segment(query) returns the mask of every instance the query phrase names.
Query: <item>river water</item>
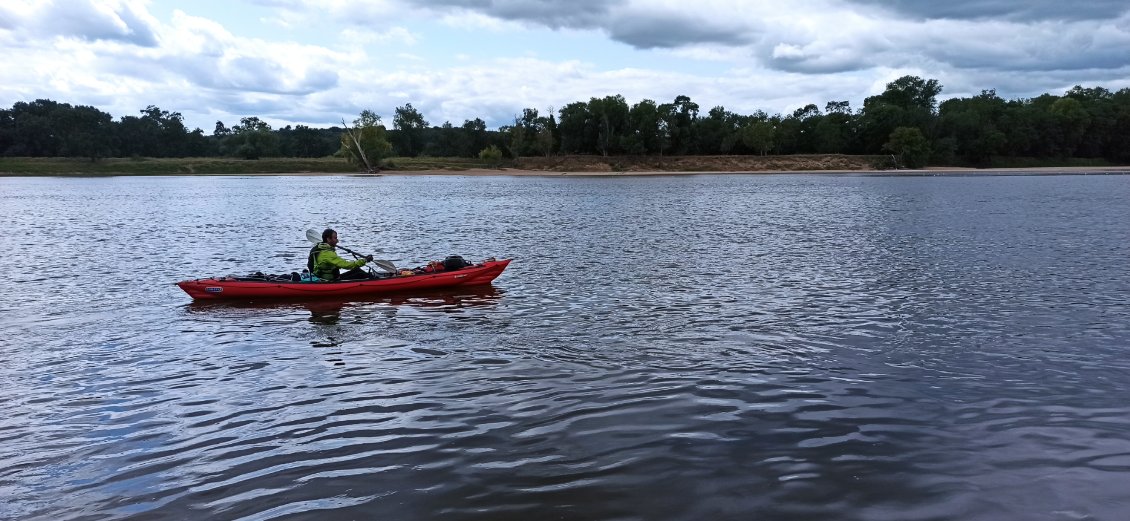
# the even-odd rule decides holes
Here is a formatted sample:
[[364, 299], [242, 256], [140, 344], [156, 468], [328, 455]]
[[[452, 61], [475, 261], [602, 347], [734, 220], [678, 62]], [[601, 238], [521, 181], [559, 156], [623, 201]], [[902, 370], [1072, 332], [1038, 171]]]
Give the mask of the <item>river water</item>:
[[[905, 177], [789, 175], [704, 175], [661, 177], [206, 177], [0, 178], [0, 268], [0, 383], [0, 519], [554, 519], [1121, 520], [1130, 508], [1130, 176]], [[490, 287], [356, 302], [194, 304], [172, 282], [206, 276], [299, 270], [306, 263], [306, 228], [336, 227], [343, 245], [412, 267], [447, 255], [515, 259]]]

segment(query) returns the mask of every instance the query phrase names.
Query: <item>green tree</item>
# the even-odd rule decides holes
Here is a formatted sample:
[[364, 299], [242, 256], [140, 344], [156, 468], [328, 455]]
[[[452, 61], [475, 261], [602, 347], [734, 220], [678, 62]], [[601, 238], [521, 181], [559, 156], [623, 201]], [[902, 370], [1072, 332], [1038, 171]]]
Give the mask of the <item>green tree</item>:
[[125, 156], [148, 157], [164, 157], [159, 148], [159, 135], [160, 130], [156, 122], [152, 119], [135, 116], [123, 116], [117, 126], [116, 137], [120, 153]]
[[242, 117], [239, 124], [231, 127], [231, 134], [225, 140], [226, 149], [229, 154], [249, 160], [254, 160], [263, 157], [278, 156], [278, 136], [273, 133], [269, 124], [256, 117]]
[[461, 127], [461, 138], [459, 141], [459, 155], [463, 157], [473, 157], [487, 146], [489, 138], [485, 122], [481, 118], [476, 118], [472, 120], [465, 120]]
[[1125, 164], [1130, 163], [1130, 88], [1124, 88], [1114, 93], [1111, 98], [1113, 122], [1111, 130], [1111, 136], [1105, 155], [1109, 160]]
[[457, 132], [458, 129], [447, 120], [441, 126], [430, 128], [425, 141], [423, 154], [428, 156], [435, 157], [454, 157], [460, 155], [459, 151], [461, 134]]
[[423, 132], [430, 126], [420, 113], [409, 102], [405, 105], [396, 108], [393, 120], [394, 131], [391, 137], [392, 144], [398, 155], [405, 157], [416, 157], [423, 149]]
[[183, 150], [185, 157], [204, 157], [216, 154], [212, 140], [205, 136], [202, 129], [195, 128], [186, 135], [186, 144]]
[[1073, 157], [1081, 143], [1090, 123], [1090, 115], [1078, 99], [1064, 97], [1055, 101], [1049, 109], [1062, 133], [1062, 157]]
[[479, 151], [478, 157], [490, 164], [498, 164], [503, 159], [503, 154], [500, 148], [495, 145], [491, 145]]
[[657, 153], [661, 154], [667, 146], [662, 117], [654, 100], [644, 99], [632, 106], [629, 110], [626, 132], [622, 139], [621, 148], [629, 154], [642, 155]]
[[516, 157], [537, 155], [550, 156], [557, 148], [557, 140], [558, 130], [556, 122], [552, 115], [546, 116], [540, 116], [537, 109], [525, 108], [521, 117], [516, 118], [513, 126], [506, 127], [509, 136], [511, 154]]
[[847, 153], [852, 149], [854, 138], [854, 119], [848, 101], [831, 101], [826, 104], [825, 114], [816, 125], [813, 131], [815, 151], [819, 153]]
[[47, 157], [57, 156], [59, 152], [59, 138], [55, 131], [55, 126], [53, 122], [60, 108], [60, 104], [51, 100], [43, 99], [38, 99], [32, 102], [18, 102], [14, 104], [9, 114], [8, 120], [12, 126], [9, 132], [11, 143], [4, 154], [14, 156]]
[[339, 136], [336, 132], [332, 134], [332, 140], [326, 139], [327, 132], [322, 129], [318, 129], [303, 125], [296, 125], [293, 129], [289, 126], [278, 130], [280, 154], [285, 157], [305, 157], [309, 158], [330, 156], [339, 149]]
[[12, 147], [16, 143], [15, 130], [15, 119], [11, 110], [5, 109], [0, 109], [0, 156], [7, 156]]
[[943, 88], [936, 80], [927, 80], [914, 76], [904, 76], [887, 84], [886, 89], [882, 94], [866, 98], [864, 102], [864, 107], [859, 117], [859, 128], [864, 153], [874, 153], [880, 151], [896, 127], [916, 127], [925, 135], [931, 135], [937, 96]]
[[818, 107], [814, 104], [809, 104], [796, 110], [790, 115], [782, 119], [777, 129], [777, 136], [776, 140], [779, 153], [787, 154], [802, 153], [812, 153], [816, 151], [816, 129], [823, 117]]
[[534, 139], [535, 143], [535, 148], [542, 154], [547, 157], [551, 156], [556, 148], [556, 140], [555, 136], [556, 130], [556, 124], [552, 115], [542, 119], [539, 125]]
[[1076, 85], [1065, 94], [1065, 98], [1078, 100], [1087, 114], [1087, 124], [1075, 153], [1075, 156], [1093, 158], [1104, 157], [1115, 134], [1114, 128], [1117, 120], [1117, 109], [1112, 92], [1102, 87], [1086, 88]]
[[591, 97], [588, 107], [588, 111], [596, 131], [596, 148], [604, 156], [622, 152], [622, 140], [628, 134], [630, 110], [623, 96], [615, 95], [600, 99]]
[[569, 154], [592, 153], [596, 152], [596, 129], [593, 118], [589, 110], [589, 103], [575, 102], [562, 107], [559, 111], [558, 127], [560, 135], [560, 149], [562, 153]]
[[760, 117], [749, 122], [741, 130], [742, 141], [744, 145], [764, 156], [775, 146], [776, 130], [772, 122], [762, 113]]
[[907, 75], [899, 78], [887, 84], [884, 92], [877, 97], [877, 101], [906, 109], [919, 109], [931, 114], [935, 108], [937, 95], [941, 93], [942, 87], [936, 79], [925, 80], [916, 76]]
[[697, 147], [694, 152], [700, 154], [728, 154], [733, 152], [734, 148], [741, 143], [740, 129], [745, 123], [745, 117], [728, 111], [722, 106], [716, 106], [711, 109], [706, 117], [697, 119], [693, 132], [696, 137], [696, 143]]
[[156, 106], [150, 105], [141, 111], [143, 120], [152, 121], [151, 128], [155, 129], [157, 150], [152, 154], [158, 157], [184, 157], [189, 133], [183, 122], [183, 116], [178, 112], [171, 112], [162, 110]]
[[154, 105], [150, 105], [140, 111], [141, 116], [123, 116], [115, 132], [120, 153], [124, 155], [150, 157], [184, 157], [200, 146], [201, 130], [199, 136], [193, 136], [195, 132], [189, 132], [184, 124], [182, 115], [178, 112], [165, 111]]
[[915, 127], [899, 127], [894, 130], [890, 136], [889, 141], [884, 145], [884, 149], [897, 157], [900, 164], [908, 168], [920, 168], [925, 166], [930, 154], [930, 149], [928, 141], [919, 129]]
[[954, 152], [972, 164], [985, 165], [990, 164], [992, 156], [1002, 153], [1006, 148], [1008, 137], [1001, 130], [1007, 107], [1006, 102], [997, 96], [994, 90], [988, 90], [973, 98], [955, 98], [942, 103], [939, 112], [939, 136], [951, 139], [955, 146]]
[[876, 153], [882, 151], [882, 145], [886, 143], [894, 129], [903, 126], [912, 126], [904, 108], [889, 104], [877, 102], [876, 103], [866, 104], [858, 119], [859, 127], [859, 134], [863, 153]]
[[38, 99], [32, 102], [18, 102], [0, 117], [0, 122], [5, 128], [0, 129], [0, 153], [11, 156], [52, 157], [58, 156], [100, 158], [114, 154], [112, 137], [115, 129], [110, 115], [90, 106], [74, 106], [45, 99]]
[[57, 126], [60, 143], [59, 153], [64, 156], [73, 157], [86, 157], [94, 161], [100, 158], [108, 157], [112, 153], [111, 148], [112, 116], [91, 106], [79, 106], [69, 110], [65, 110], [57, 120]]
[[694, 132], [699, 110], [699, 106], [686, 95], [678, 95], [671, 104], [660, 105], [659, 112], [664, 116], [671, 154], [679, 155], [687, 154], [696, 147]]

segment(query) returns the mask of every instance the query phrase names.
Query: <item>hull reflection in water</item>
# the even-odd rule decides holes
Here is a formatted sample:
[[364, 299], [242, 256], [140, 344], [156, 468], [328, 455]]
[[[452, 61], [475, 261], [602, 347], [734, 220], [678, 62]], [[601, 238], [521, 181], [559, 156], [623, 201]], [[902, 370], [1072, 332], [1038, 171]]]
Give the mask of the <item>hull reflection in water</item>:
[[408, 306], [433, 311], [451, 313], [463, 308], [495, 305], [506, 293], [492, 285], [471, 287], [417, 291], [410, 294], [391, 294], [361, 299], [322, 299], [306, 301], [296, 300], [242, 301], [194, 301], [185, 306], [189, 313], [210, 314], [222, 314], [229, 311], [240, 310], [284, 311], [291, 310], [306, 310], [311, 313], [310, 322], [335, 325], [340, 319], [343, 311], [349, 308], [382, 304], [393, 306]]

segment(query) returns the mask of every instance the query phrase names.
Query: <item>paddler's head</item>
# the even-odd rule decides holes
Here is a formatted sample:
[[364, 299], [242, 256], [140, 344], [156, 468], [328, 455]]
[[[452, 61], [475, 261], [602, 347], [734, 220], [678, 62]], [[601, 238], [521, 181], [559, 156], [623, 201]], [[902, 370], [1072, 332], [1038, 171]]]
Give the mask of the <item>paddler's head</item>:
[[331, 228], [328, 228], [323, 231], [322, 236], [322, 241], [332, 247], [336, 246], [338, 242], [338, 235], [336, 231]]

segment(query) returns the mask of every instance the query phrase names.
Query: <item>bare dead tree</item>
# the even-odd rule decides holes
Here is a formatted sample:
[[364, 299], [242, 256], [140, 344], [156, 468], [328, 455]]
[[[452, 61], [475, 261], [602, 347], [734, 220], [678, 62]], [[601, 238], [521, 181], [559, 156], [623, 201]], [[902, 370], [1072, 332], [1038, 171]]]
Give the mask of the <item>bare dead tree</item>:
[[357, 135], [352, 127], [351, 127], [345, 123], [344, 119], [342, 119], [343, 126], [355, 145], [359, 156], [365, 165], [367, 172], [372, 173], [380, 170], [378, 169], [374, 169], [367, 157]]

